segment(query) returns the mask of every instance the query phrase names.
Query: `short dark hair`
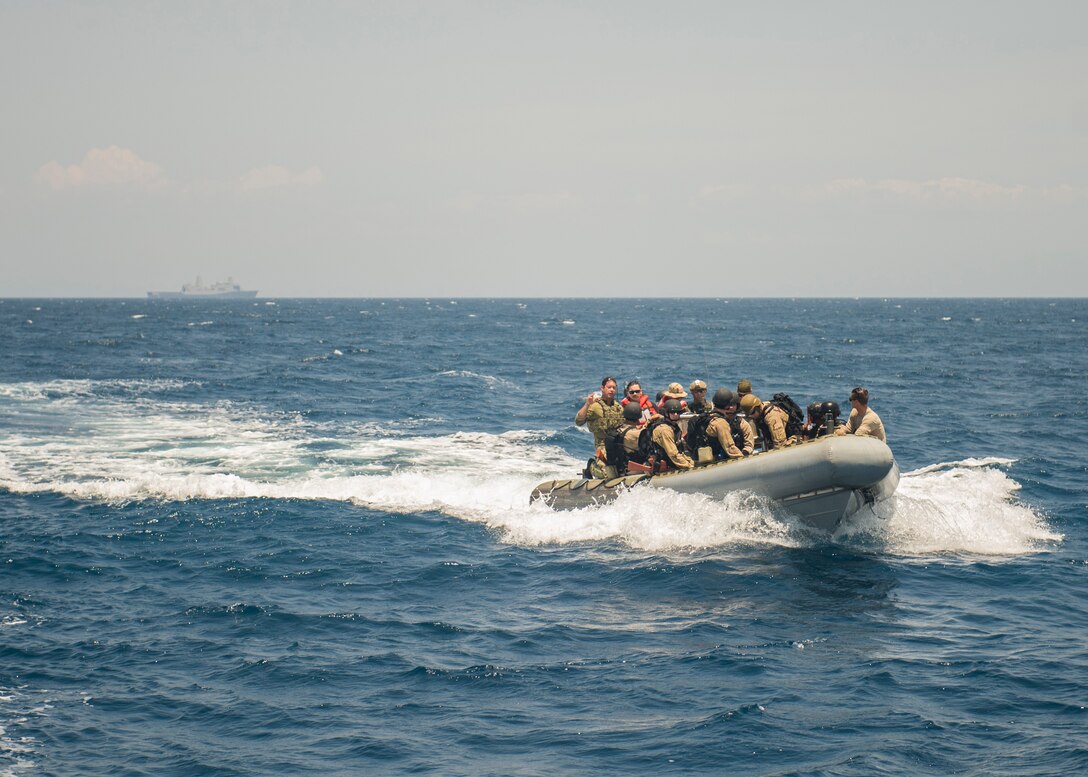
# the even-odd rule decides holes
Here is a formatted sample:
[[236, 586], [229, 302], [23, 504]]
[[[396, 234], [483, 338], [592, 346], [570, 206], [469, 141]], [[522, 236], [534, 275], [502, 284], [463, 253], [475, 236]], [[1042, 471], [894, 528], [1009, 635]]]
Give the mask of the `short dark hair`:
[[869, 393], [867, 389], [863, 387], [855, 387], [851, 392], [849, 399], [852, 401], [857, 401], [866, 406], [868, 403]]
[[631, 386], [637, 385], [641, 388], [641, 382], [636, 379], [628, 382], [625, 387], [625, 393], [630, 390]]
[[611, 376], [605, 376], [600, 383], [603, 388], [608, 382], [613, 382], [618, 384], [615, 378]]

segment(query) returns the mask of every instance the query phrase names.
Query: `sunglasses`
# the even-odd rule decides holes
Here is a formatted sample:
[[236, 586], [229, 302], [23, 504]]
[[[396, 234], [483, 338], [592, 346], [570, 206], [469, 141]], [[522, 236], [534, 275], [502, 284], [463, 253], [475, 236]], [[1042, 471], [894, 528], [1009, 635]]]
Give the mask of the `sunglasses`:
[[633, 395], [642, 394], [641, 390], [636, 389], [632, 389], [627, 392], [628, 394]]

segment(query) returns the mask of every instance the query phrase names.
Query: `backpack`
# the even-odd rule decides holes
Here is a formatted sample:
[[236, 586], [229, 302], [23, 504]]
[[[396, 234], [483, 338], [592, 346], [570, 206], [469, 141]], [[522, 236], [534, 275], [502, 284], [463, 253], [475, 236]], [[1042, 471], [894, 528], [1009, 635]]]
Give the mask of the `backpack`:
[[687, 430], [684, 440], [689, 451], [697, 452], [700, 447], [710, 446], [711, 442], [706, 430], [709, 424], [714, 417], [714, 414], [710, 412], [703, 412], [690, 419], [687, 425]]
[[804, 424], [804, 412], [788, 394], [779, 392], [775, 394], [771, 400], [771, 404], [779, 408], [787, 413], [788, 419], [786, 425], [786, 431], [787, 437], [793, 437], [801, 434]]
[[604, 441], [604, 446], [608, 464], [615, 466], [617, 473], [622, 475], [627, 473], [628, 458], [626, 450], [623, 444], [623, 440], [624, 434], [628, 431], [628, 427], [622, 426], [608, 434]]
[[663, 448], [653, 441], [652, 437], [654, 431], [658, 425], [666, 422], [662, 416], [654, 416], [641, 432], [639, 438], [639, 455], [645, 463], [649, 463], [652, 457], [654, 462], [658, 462], [663, 461], [668, 462], [667, 456]]

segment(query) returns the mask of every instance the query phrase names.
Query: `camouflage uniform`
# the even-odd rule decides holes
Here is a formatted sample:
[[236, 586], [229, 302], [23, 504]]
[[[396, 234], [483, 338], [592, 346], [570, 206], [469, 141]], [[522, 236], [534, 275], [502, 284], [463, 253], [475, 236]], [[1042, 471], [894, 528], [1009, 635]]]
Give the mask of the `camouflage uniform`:
[[704, 399], [702, 403], [691, 402], [688, 407], [688, 410], [693, 413], [709, 412], [713, 411], [714, 407], [710, 401]]
[[694, 468], [694, 462], [689, 456], [679, 450], [676, 445], [674, 428], [670, 423], [664, 422], [656, 425], [652, 433], [652, 440], [664, 450], [671, 465], [677, 469], [686, 470]]
[[623, 407], [619, 401], [614, 401], [610, 406], [602, 400], [597, 398], [590, 406], [586, 413], [585, 421], [579, 422], [576, 415], [575, 422], [578, 426], [587, 425], [594, 436], [595, 448], [599, 449], [603, 448], [604, 439], [613, 431], [623, 424]]
[[[692, 394], [692, 400], [688, 406], [688, 410], [693, 413], [712, 412], [714, 408], [713, 404], [706, 398], [706, 394], [708, 387], [704, 381], [697, 379], [688, 386]], [[702, 391], [703, 400], [696, 400], [696, 391]]]
[[597, 478], [611, 478], [617, 476], [616, 468], [603, 461], [604, 453], [604, 441], [606, 437], [623, 423], [622, 406], [618, 400], [609, 405], [602, 400], [598, 399], [592, 403], [587, 411], [585, 420], [579, 422], [576, 415], [575, 422], [578, 426], [587, 425], [594, 436], [595, 450], [597, 457], [590, 466], [590, 474]]
[[743, 450], [737, 447], [732, 435], [732, 431], [728, 419], [721, 414], [717, 414], [707, 425], [706, 431], [709, 436], [716, 438], [728, 459], [742, 458], [746, 455], [750, 455], [754, 452], [755, 442], [755, 434], [747, 420], [742, 418], [738, 419], [740, 423], [741, 432], [744, 438], [744, 445]]

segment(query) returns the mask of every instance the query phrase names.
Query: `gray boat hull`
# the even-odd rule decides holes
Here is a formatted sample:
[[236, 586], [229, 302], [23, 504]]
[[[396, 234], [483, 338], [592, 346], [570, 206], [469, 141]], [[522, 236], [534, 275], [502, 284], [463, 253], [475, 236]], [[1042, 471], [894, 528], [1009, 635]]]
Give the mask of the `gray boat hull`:
[[810, 525], [826, 531], [833, 531], [846, 519], [865, 506], [890, 497], [898, 486], [899, 472], [891, 450], [885, 443], [872, 438], [849, 436], [829, 436], [794, 446], [765, 452], [739, 460], [715, 463], [688, 471], [677, 471], [655, 475], [634, 475], [608, 480], [555, 480], [538, 484], [530, 500], [544, 499], [558, 509], [570, 509], [610, 500], [627, 488], [645, 486], [718, 496], [740, 491], [761, 495], [775, 501]]
[[255, 298], [258, 292], [257, 290], [239, 290], [235, 291], [209, 292], [178, 292], [160, 291], [162, 292], [151, 291], [147, 292], [148, 299], [251, 299]]

